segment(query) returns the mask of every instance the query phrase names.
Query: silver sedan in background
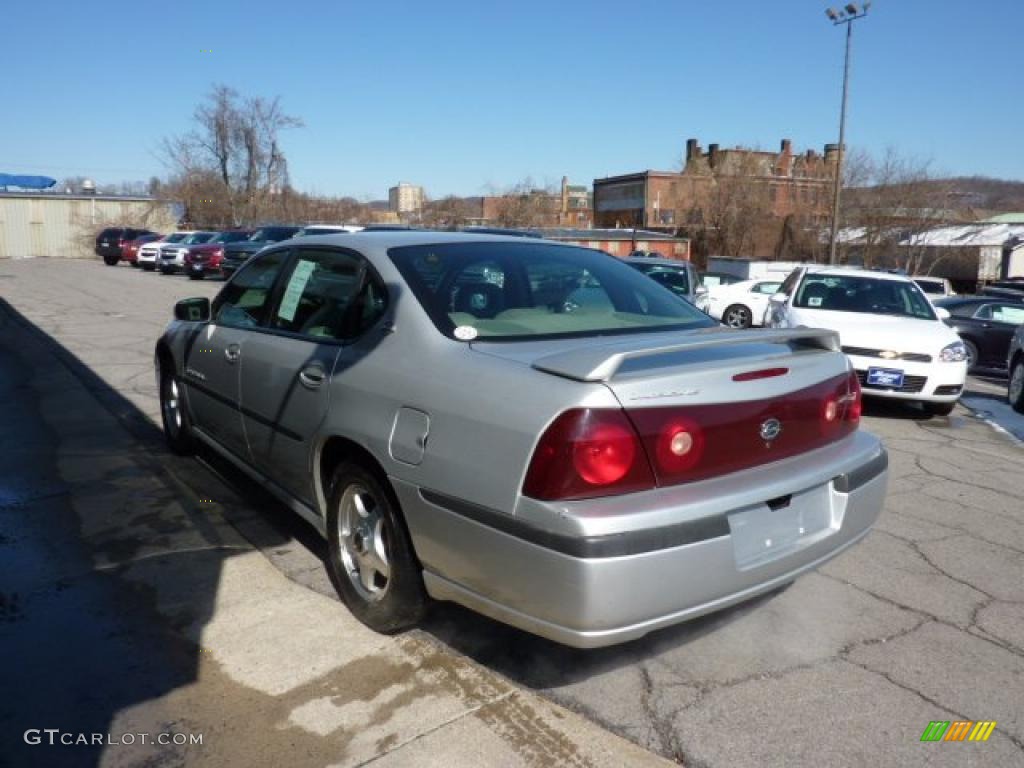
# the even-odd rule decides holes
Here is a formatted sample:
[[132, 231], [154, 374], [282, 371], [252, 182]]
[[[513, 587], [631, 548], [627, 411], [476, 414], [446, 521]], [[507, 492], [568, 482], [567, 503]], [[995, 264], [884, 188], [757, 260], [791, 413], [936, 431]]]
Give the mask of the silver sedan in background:
[[200, 444], [228, 458], [316, 527], [328, 542], [330, 575], [348, 608], [368, 626], [387, 633], [415, 624], [431, 599], [455, 601], [491, 617], [571, 646], [592, 647], [616, 643], [750, 598], [789, 582], [863, 538], [882, 508], [887, 484], [887, 454], [875, 437], [859, 429], [861, 399], [857, 379], [832, 332], [803, 329], [735, 332], [721, 327], [667, 289], [606, 253], [534, 239], [421, 231], [347, 234], [285, 241], [262, 251], [234, 275], [215, 300], [185, 299], [155, 349], [164, 428], [171, 448], [184, 454]]

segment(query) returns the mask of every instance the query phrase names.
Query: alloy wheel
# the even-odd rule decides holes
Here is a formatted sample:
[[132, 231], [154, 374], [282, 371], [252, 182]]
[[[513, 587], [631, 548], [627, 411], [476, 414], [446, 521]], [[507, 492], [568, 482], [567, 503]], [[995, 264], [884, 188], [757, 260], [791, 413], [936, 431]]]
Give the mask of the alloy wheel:
[[735, 306], [728, 309], [725, 316], [725, 324], [732, 328], [737, 328], [741, 329], [749, 327], [751, 323], [751, 312], [745, 307], [739, 306]]
[[383, 501], [363, 485], [352, 483], [341, 496], [337, 527], [337, 533], [341, 557], [346, 575], [359, 596], [369, 602], [376, 602], [384, 598], [390, 584], [391, 570], [389, 555], [388, 530], [382, 510]]
[[167, 428], [171, 433], [172, 438], [180, 432], [182, 425], [181, 401], [177, 381], [173, 376], [166, 376], [164, 383], [164, 393], [162, 399], [162, 405]]

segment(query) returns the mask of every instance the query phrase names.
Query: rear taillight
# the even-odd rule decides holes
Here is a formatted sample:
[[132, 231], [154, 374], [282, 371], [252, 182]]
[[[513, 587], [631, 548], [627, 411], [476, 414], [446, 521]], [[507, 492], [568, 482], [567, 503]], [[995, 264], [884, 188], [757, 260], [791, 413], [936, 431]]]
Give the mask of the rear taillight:
[[861, 413], [861, 389], [856, 373], [852, 370], [822, 402], [821, 415], [821, 426], [824, 434], [832, 435], [838, 431], [842, 431], [851, 423], [855, 425], [859, 421]]
[[623, 411], [616, 409], [573, 409], [562, 414], [551, 424], [540, 439], [527, 472], [523, 490], [525, 495], [545, 500], [590, 498], [653, 488], [656, 482], [637, 434]]
[[561, 414], [542, 435], [531, 461], [523, 488], [524, 495], [544, 500], [591, 498], [703, 480], [777, 461], [828, 445], [855, 431], [861, 414], [861, 391], [855, 372], [851, 372], [777, 398], [666, 408], [657, 407], [623, 410], [599, 409], [574, 409]]

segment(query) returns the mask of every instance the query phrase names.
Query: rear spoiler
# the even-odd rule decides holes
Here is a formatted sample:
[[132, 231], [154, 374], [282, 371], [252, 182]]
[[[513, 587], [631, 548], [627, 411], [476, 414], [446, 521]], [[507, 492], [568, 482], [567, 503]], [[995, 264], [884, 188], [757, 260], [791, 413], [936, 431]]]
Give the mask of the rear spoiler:
[[580, 381], [602, 382], [611, 380], [623, 364], [628, 360], [729, 345], [748, 344], [786, 344], [794, 347], [827, 351], [840, 351], [839, 335], [831, 330], [799, 328], [738, 331], [714, 329], [709, 332], [698, 332], [671, 343], [654, 346], [646, 345], [638, 338], [608, 344], [583, 346], [539, 358], [531, 365], [536, 370]]

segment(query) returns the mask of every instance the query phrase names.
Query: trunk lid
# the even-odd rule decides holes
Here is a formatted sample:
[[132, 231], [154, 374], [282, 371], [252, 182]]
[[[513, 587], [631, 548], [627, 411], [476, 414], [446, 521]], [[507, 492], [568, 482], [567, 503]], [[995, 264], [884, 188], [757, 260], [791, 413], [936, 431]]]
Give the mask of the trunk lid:
[[[709, 329], [687, 333], [647, 334], [620, 339], [502, 344], [473, 342], [474, 349], [524, 364], [550, 375], [609, 388], [616, 397], [642, 446], [657, 486], [665, 486], [716, 477], [815, 450], [856, 431], [860, 412], [859, 387], [834, 332], [814, 329], [734, 331], [726, 329]], [[599, 429], [584, 449], [597, 456], [604, 449]], [[592, 416], [577, 416], [580, 430], [590, 423]], [[619, 450], [609, 443], [609, 456]]]
[[[633, 336], [503, 343], [472, 342], [475, 350], [528, 365], [541, 372], [582, 382], [604, 383], [626, 408], [735, 402], [777, 397], [845, 373], [847, 369], [846, 357], [840, 353], [838, 337], [834, 332], [817, 329], [793, 329], [736, 331], [717, 327], [695, 331], [637, 335]], [[765, 378], [735, 381], [733, 375], [785, 367], [785, 373]]]

